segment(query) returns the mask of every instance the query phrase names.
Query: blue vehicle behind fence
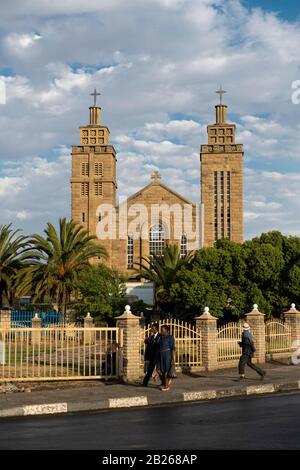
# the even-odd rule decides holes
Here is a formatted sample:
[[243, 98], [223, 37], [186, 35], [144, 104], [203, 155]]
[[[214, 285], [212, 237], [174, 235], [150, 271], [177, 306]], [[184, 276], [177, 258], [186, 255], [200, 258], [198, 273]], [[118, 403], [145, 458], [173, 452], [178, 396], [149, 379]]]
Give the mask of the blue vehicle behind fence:
[[62, 312], [50, 311], [49, 312], [43, 311], [36, 311], [38, 312], [31, 311], [13, 310], [11, 314], [11, 328], [23, 328], [28, 327], [28, 328], [32, 327], [32, 320], [35, 315], [38, 314], [38, 316], [42, 321], [42, 327], [58, 326], [62, 325]]

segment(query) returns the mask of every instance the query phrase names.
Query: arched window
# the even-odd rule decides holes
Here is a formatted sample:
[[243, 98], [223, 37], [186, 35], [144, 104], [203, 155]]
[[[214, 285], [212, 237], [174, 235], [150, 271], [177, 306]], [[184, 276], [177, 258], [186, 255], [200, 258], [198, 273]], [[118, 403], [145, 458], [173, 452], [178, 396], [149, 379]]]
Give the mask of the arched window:
[[132, 235], [130, 235], [128, 236], [127, 255], [127, 268], [129, 269], [133, 269], [134, 259], [134, 240]]
[[181, 241], [180, 250], [181, 257], [183, 257], [187, 255], [187, 239], [186, 235], [183, 234], [181, 237]]
[[165, 232], [163, 226], [160, 224], [156, 224], [151, 227], [149, 234], [149, 252], [150, 256], [157, 255], [161, 255], [165, 246]]

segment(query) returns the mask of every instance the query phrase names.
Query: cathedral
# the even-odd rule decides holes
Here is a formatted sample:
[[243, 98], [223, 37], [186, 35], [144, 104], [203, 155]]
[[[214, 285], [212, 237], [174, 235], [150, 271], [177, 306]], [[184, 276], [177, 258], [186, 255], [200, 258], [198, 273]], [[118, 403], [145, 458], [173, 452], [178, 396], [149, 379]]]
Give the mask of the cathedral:
[[[216, 117], [215, 123], [207, 126], [208, 141], [200, 147], [201, 176], [199, 183], [201, 187], [201, 201], [191, 201], [177, 192], [163, 181], [158, 171], [153, 172], [149, 177], [149, 183], [119, 205], [117, 201], [117, 157], [115, 149], [109, 140], [110, 132], [108, 127], [101, 124], [101, 109], [96, 103], [96, 89], [93, 94], [95, 103], [89, 108], [89, 124], [80, 127], [79, 145], [72, 146], [71, 207], [73, 220], [83, 226], [91, 234], [96, 236], [100, 244], [106, 248], [109, 256], [106, 264], [133, 279], [138, 277], [138, 269], [143, 260], [160, 253], [167, 244], [177, 244], [182, 257], [189, 251], [199, 248], [212, 246], [216, 240], [226, 238], [239, 243], [243, 241], [243, 145], [235, 142], [235, 125], [227, 122], [227, 106], [222, 103], [222, 94], [226, 93], [220, 88], [220, 103], [215, 106]], [[92, 261], [98, 263], [98, 259]]]

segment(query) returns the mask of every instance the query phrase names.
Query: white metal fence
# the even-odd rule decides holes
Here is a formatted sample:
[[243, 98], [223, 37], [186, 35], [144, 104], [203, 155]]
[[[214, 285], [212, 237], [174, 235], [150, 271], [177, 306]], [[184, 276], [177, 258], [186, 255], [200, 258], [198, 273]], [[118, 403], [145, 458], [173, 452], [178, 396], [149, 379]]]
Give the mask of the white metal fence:
[[120, 377], [120, 353], [122, 346], [122, 331], [117, 328], [91, 328], [61, 327], [59, 328], [0, 328], [0, 342], [2, 353], [0, 360], [0, 382], [7, 381], [63, 380], [113, 378]]

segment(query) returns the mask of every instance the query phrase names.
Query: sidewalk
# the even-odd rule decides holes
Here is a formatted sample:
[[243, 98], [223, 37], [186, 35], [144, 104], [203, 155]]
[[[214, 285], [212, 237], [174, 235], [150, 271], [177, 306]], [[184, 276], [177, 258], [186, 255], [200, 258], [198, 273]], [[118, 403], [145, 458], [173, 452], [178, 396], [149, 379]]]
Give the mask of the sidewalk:
[[[263, 366], [267, 372], [266, 379], [262, 383], [259, 378], [251, 369], [246, 369], [247, 379], [242, 382], [238, 380], [237, 369], [224, 369], [208, 373], [179, 374], [178, 378], [173, 380], [172, 391], [163, 393], [159, 390], [156, 384], [150, 383], [148, 388], [142, 387], [137, 383], [130, 384], [96, 381], [41, 383], [20, 383], [16, 384], [19, 389], [25, 388], [23, 392], [11, 393], [0, 393], [0, 417], [61, 413], [129, 407], [159, 405], [192, 401], [223, 398], [227, 397], [300, 390], [300, 367], [277, 362], [270, 362]], [[31, 390], [30, 394], [25, 392]]]

